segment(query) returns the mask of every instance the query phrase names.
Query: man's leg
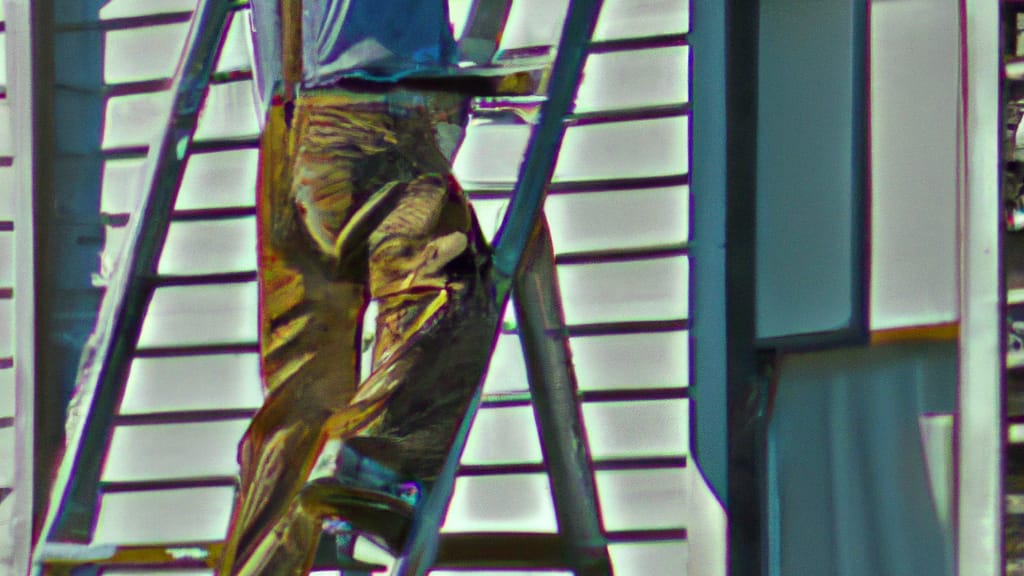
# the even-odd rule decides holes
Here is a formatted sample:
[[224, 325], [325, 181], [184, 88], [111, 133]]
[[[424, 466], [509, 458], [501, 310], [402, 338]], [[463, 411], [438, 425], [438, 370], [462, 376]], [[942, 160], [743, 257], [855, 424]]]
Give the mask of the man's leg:
[[[329, 414], [350, 400], [357, 384], [361, 316], [365, 305], [365, 285], [358, 275], [341, 278], [328, 247], [333, 249], [332, 234], [336, 234], [369, 191], [358, 186], [374, 186], [363, 174], [389, 146], [390, 134], [384, 114], [346, 116], [340, 106], [324, 110], [300, 102], [295, 121], [295, 145], [288, 147], [289, 134], [279, 110], [271, 117], [263, 139], [259, 210], [261, 365], [267, 396], [240, 445], [241, 485], [223, 561], [223, 574], [238, 573], [254, 554], [266, 554], [268, 532], [287, 514], [310, 471], [323, 440], [320, 428]], [[288, 551], [287, 556], [306, 555], [304, 551]], [[305, 563], [302, 557], [291, 560], [300, 566]], [[357, 122], [363, 130], [352, 129], [351, 122]]]
[[[425, 288], [436, 295], [446, 289], [442, 268], [449, 259], [463, 252], [470, 214], [462, 198], [449, 209], [448, 164], [434, 140], [433, 125], [423, 114], [395, 125], [394, 118], [373, 106], [341, 107], [320, 106], [298, 112], [297, 127], [300, 135], [289, 198], [261, 212], [261, 231], [262, 344], [264, 376], [269, 390], [267, 401], [256, 417], [241, 449], [242, 489], [226, 560], [232, 574], [305, 574], [309, 568], [325, 509], [297, 496], [325, 439], [322, 427], [329, 411], [343, 410], [354, 394], [356, 369], [355, 342], [364, 301], [361, 283], [367, 272], [377, 269], [375, 286], [382, 289], [380, 270], [395, 265], [409, 273], [414, 292], [406, 307], [420, 315]], [[378, 257], [369, 259], [369, 246], [353, 266], [329, 268], [346, 260], [346, 254], [323, 254], [330, 248], [338, 249], [338, 235], [357, 208], [382, 190], [393, 191], [397, 200], [393, 211], [382, 216], [384, 224], [368, 228], [366, 241], [373, 244]], [[381, 257], [381, 241], [401, 237], [404, 224], [409, 235], [418, 237], [409, 248], [421, 255], [404, 262]], [[381, 327], [393, 338], [396, 327], [408, 338], [410, 325], [385, 312]], [[274, 219], [291, 210], [293, 218]], [[423, 174], [429, 167], [442, 173]]]

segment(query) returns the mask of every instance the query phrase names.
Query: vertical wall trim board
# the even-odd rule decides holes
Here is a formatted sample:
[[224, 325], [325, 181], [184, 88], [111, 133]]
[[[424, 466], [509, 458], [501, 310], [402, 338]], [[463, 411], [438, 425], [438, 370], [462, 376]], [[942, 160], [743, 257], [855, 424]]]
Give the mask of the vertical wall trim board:
[[1002, 347], [1003, 321], [1001, 317], [1000, 236], [1000, 92], [999, 2], [966, 0], [961, 4], [962, 54], [966, 54], [962, 93], [965, 102], [963, 119], [966, 188], [961, 192], [961, 324], [958, 408], [959, 419], [955, 438], [957, 466], [956, 547], [959, 576], [995, 576], [1003, 574], [1002, 543], [1002, 427], [1004, 415], [1002, 408]]
[[692, 310], [700, 311], [692, 318], [693, 359], [691, 366], [691, 393], [697, 414], [691, 421], [695, 460], [717, 497], [724, 503], [727, 497], [728, 451], [726, 384], [727, 380], [726, 344], [726, 304], [725, 231], [727, 178], [726, 153], [726, 3], [719, 0], [692, 0], [693, 29], [690, 35], [693, 55], [692, 112], [692, 159], [693, 173], [691, 179], [693, 245], [690, 252], [692, 260], [691, 287]]
[[33, 45], [30, 41], [33, 3], [29, 0], [7, 0], [5, 4], [7, 52], [7, 95], [12, 107], [12, 121], [14, 142], [15, 200], [16, 205], [15, 252], [14, 256], [16, 296], [14, 341], [15, 381], [15, 497], [12, 524], [14, 548], [12, 574], [28, 573], [33, 533], [35, 410], [35, 249], [33, 175], [34, 160], [32, 131], [34, 76], [31, 70], [33, 66]]

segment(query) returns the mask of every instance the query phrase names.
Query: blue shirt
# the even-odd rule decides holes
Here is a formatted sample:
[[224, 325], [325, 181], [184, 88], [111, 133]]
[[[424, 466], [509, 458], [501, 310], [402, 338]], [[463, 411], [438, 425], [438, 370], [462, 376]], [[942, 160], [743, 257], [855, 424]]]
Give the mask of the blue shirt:
[[[302, 86], [306, 88], [330, 85], [343, 78], [357, 78], [381, 81], [393, 81], [410, 76], [428, 77], [445, 75], [455, 68], [456, 46], [452, 33], [446, 0], [302, 0], [303, 66]], [[260, 91], [267, 96], [282, 76], [279, 0], [252, 0], [252, 13]]]

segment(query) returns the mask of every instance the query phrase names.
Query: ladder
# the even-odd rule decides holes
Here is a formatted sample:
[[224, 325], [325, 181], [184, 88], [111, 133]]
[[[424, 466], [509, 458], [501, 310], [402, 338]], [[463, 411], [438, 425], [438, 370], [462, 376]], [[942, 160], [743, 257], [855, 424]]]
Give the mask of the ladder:
[[[616, 460], [594, 464], [580, 417], [580, 406], [587, 393], [580, 392], [570, 363], [568, 340], [573, 333], [614, 333], [618, 328], [607, 326], [568, 327], [562, 310], [552, 242], [541, 214], [566, 126], [594, 121], [643, 119], [686, 113], [685, 107], [624, 110], [610, 118], [571, 112], [601, 1], [571, 2], [545, 101], [518, 176], [510, 206], [495, 241], [495, 268], [500, 304], [512, 297], [518, 322], [513, 330], [522, 343], [533, 406], [540, 431], [544, 462], [537, 470], [549, 472], [559, 533], [551, 534], [438, 534], [454, 488], [461, 453], [477, 406], [511, 401], [484, 398], [479, 389], [443, 473], [419, 513], [410, 535], [408, 551], [397, 570], [401, 574], [423, 574], [432, 567], [560, 567], [581, 574], [611, 574], [608, 539], [641, 541], [647, 538], [686, 539], [686, 529], [611, 534], [601, 526], [593, 469], [627, 469], [638, 464]], [[175, 101], [168, 127], [148, 172], [149, 192], [129, 225], [123, 262], [108, 286], [95, 335], [80, 374], [82, 416], [71, 436], [35, 557], [35, 573], [72, 573], [98, 566], [216, 568], [220, 541], [185, 539], [172, 545], [90, 545], [103, 491], [131, 488], [103, 482], [101, 467], [117, 423], [132, 418], [118, 413], [133, 358], [203, 353], [250, 354], [258, 351], [254, 341], [203, 349], [168, 346], [158, 349], [140, 349], [138, 343], [157, 288], [192, 287], [215, 283], [251, 284], [256, 277], [251, 271], [175, 277], [158, 273], [160, 258], [175, 211], [175, 197], [188, 159], [197, 152], [255, 147], [253, 138], [202, 142], [194, 137], [203, 100], [212, 84], [237, 77], [213, 75], [217, 52], [232, 13], [245, 8], [245, 3], [207, 0], [197, 6], [179, 74], [172, 85]], [[615, 189], [678, 184], [686, 178], [660, 176], [644, 181], [587, 182], [587, 186]], [[234, 489], [230, 479], [207, 477], [176, 485], [205, 489]], [[683, 330], [687, 322], [681, 321], [635, 323], [628, 330]], [[685, 465], [685, 457], [647, 458], [641, 465], [667, 468]], [[224, 420], [251, 417], [252, 408], [236, 408], [207, 415]], [[655, 391], [651, 397], [659, 399], [686, 399], [686, 390]], [[636, 255], [631, 252], [580, 256], [581, 261], [594, 258], [625, 259]], [[607, 42], [596, 47], [601, 51], [635, 48], [638, 44]], [[654, 38], [654, 44], [676, 45], [686, 40], [683, 36]], [[628, 399], [637, 395], [590, 393], [592, 399]], [[168, 422], [197, 422], [185, 413], [162, 416]], [[353, 564], [344, 568], [347, 575], [371, 570], [374, 566]], [[317, 567], [338, 566], [336, 559], [318, 555]], [[493, 17], [470, 30], [494, 30]], [[245, 211], [205, 216], [227, 218], [250, 214]], [[686, 249], [672, 246], [664, 254], [677, 254]]]
[[[81, 402], [86, 409], [80, 428], [70, 438], [69, 456], [62, 465], [55, 505], [47, 519], [44, 542], [40, 547], [43, 565], [74, 565], [82, 562], [105, 560], [113, 563], [159, 561], [175, 557], [164, 549], [84, 550], [70, 551], [67, 546], [53, 545], [66, 540], [87, 539], [96, 509], [81, 504], [96, 499], [99, 490], [101, 457], [110, 438], [117, 402], [122, 393], [118, 384], [123, 380], [132, 346], [142, 328], [144, 312], [154, 286], [160, 279], [155, 273], [160, 252], [167, 230], [176, 192], [195, 131], [203, 98], [210, 81], [217, 51], [231, 10], [242, 7], [224, 2], [205, 2], [199, 8], [186, 48], [186, 58], [173, 90], [176, 98], [171, 118], [152, 169], [152, 187], [136, 217], [140, 222], [129, 226], [130, 235], [125, 253], [130, 260], [120, 267], [120, 276], [110, 283], [100, 315], [100, 330], [88, 351], [91, 356], [83, 365]], [[447, 505], [447, 498], [441, 499], [444, 490], [437, 490], [426, 505], [430, 507]], [[215, 557], [214, 544], [204, 553], [192, 554], [190, 559]], [[503, 279], [503, 297], [507, 297], [512, 274]], [[414, 541], [431, 542], [430, 538], [417, 537]], [[433, 533], [440, 517], [434, 515]]]

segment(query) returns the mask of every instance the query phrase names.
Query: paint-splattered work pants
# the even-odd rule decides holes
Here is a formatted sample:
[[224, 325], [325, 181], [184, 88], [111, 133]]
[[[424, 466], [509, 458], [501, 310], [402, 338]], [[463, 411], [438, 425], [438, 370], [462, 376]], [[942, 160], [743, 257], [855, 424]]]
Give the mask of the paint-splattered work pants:
[[[259, 202], [260, 351], [266, 398], [239, 447], [241, 481], [229, 536], [224, 550], [221, 574], [306, 574], [320, 533], [320, 519], [304, 513], [297, 496], [306, 483], [325, 442], [358, 434], [381, 434], [394, 384], [371, 378], [371, 390], [358, 388], [361, 318], [369, 298], [378, 302], [374, 368], [388, 368], [411, 338], [464, 298], [486, 261], [486, 247], [467, 201], [450, 175], [451, 134], [464, 124], [469, 97], [456, 93], [415, 91], [398, 88], [376, 92], [329, 91], [301, 95], [292, 111], [277, 105], [272, 109], [262, 139]], [[437, 466], [437, 455], [422, 462], [384, 449], [378, 457], [408, 476], [429, 475]]]

